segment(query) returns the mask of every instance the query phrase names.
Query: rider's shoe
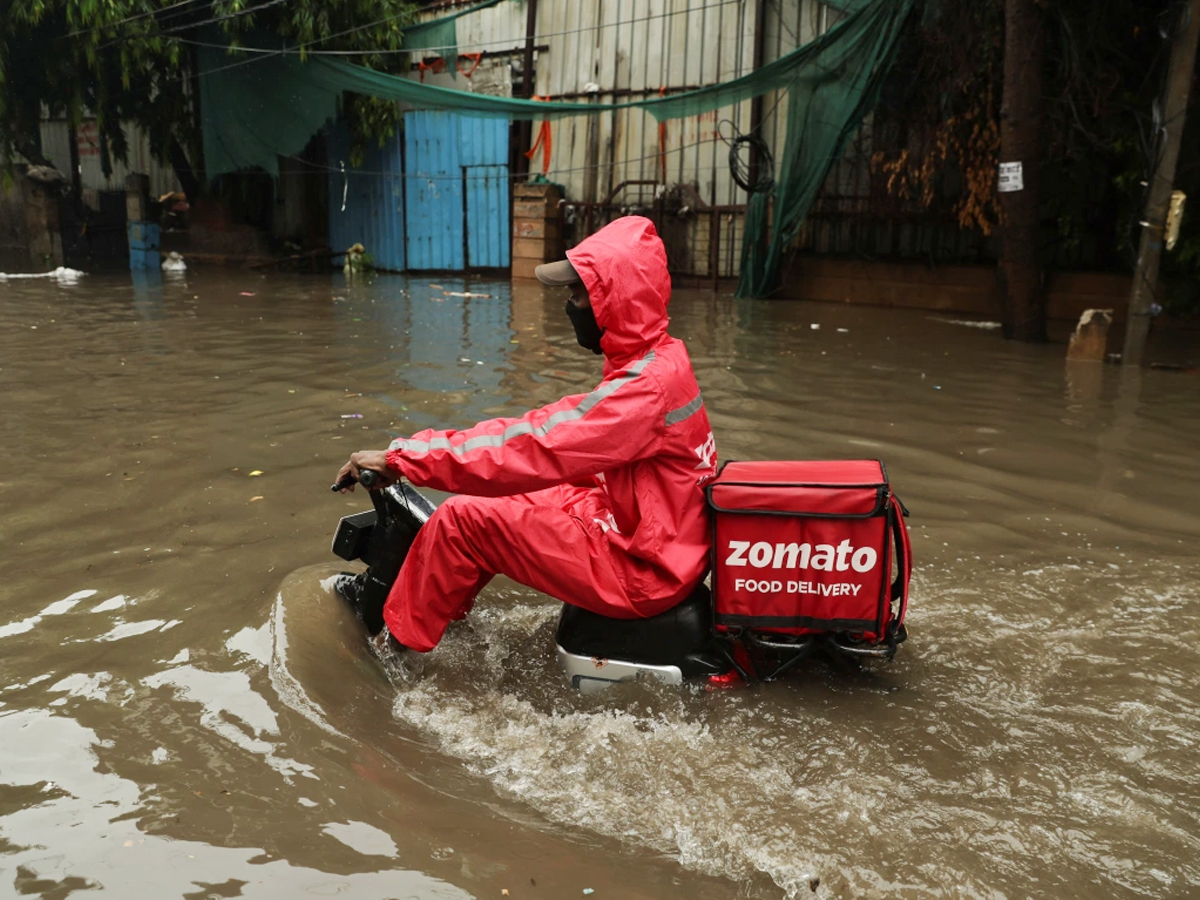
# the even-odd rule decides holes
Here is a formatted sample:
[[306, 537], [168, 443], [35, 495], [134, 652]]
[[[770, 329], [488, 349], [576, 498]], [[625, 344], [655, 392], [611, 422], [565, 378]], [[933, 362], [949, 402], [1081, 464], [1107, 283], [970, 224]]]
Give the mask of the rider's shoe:
[[395, 638], [385, 626], [370, 641], [373, 652], [382, 660], [386, 662], [399, 659], [408, 653], [409, 649]]

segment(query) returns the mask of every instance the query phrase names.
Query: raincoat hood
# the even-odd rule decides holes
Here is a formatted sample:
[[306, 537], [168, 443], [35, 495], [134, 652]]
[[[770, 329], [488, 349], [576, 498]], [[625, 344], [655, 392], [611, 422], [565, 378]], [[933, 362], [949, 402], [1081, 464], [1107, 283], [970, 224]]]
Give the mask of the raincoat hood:
[[587, 288], [597, 323], [605, 330], [600, 344], [606, 359], [606, 365], [624, 365], [643, 356], [666, 335], [669, 320], [666, 312], [672, 290], [665, 249], [652, 222], [645, 217], [627, 216], [615, 220], [567, 252], [567, 256]]

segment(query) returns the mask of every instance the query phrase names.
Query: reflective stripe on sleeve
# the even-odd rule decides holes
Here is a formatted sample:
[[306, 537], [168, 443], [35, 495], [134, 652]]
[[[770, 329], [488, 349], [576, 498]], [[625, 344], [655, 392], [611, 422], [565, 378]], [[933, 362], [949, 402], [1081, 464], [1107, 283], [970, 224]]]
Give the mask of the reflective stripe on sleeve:
[[698, 393], [696, 397], [684, 406], [666, 413], [665, 424], [668, 426], [676, 424], [686, 419], [700, 410], [703, 405], [702, 394]]
[[584, 396], [576, 406], [555, 412], [539, 427], [524, 421], [513, 424], [499, 434], [475, 436], [458, 445], [452, 444], [448, 438], [437, 437], [428, 442], [399, 438], [392, 442], [388, 449], [420, 453], [436, 450], [447, 450], [459, 456], [482, 447], [500, 447], [513, 438], [529, 434], [544, 436], [560, 424], [582, 418], [585, 414], [623, 386], [636, 379], [656, 357], [654, 351], [650, 351], [647, 355], [629, 367], [624, 375], [602, 384], [594, 391]]

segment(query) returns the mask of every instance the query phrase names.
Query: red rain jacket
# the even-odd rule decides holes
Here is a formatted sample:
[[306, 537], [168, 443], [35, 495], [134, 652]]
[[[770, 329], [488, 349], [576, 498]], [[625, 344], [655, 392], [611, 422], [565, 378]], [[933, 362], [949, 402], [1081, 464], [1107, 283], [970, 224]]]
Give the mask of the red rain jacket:
[[622, 591], [600, 589], [609, 614], [624, 618], [657, 614], [685, 598], [707, 571], [710, 540], [702, 484], [715, 475], [717, 454], [711, 428], [684, 344], [667, 333], [671, 285], [665, 250], [652, 223], [642, 216], [620, 217], [566, 254], [586, 284], [598, 324], [603, 328], [604, 378], [591, 393], [570, 396], [517, 418], [496, 418], [463, 430], [426, 430], [392, 443], [386, 462], [415, 484], [457, 494], [503, 497], [567, 484], [567, 488], [546, 494], [571, 517], [560, 519], [588, 532], [589, 542], [606, 541]]

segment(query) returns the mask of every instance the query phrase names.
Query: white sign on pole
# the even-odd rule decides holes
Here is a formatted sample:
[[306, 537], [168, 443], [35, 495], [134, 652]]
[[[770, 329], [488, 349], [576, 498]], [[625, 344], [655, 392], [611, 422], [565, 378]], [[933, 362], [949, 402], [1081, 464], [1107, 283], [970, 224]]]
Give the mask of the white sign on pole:
[[1022, 162], [1002, 162], [999, 167], [998, 192], [1013, 192], [1023, 190], [1023, 175]]

